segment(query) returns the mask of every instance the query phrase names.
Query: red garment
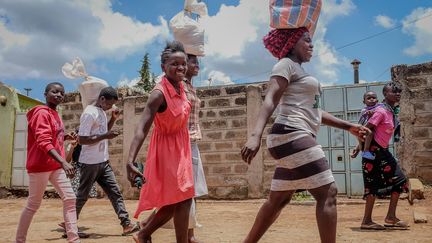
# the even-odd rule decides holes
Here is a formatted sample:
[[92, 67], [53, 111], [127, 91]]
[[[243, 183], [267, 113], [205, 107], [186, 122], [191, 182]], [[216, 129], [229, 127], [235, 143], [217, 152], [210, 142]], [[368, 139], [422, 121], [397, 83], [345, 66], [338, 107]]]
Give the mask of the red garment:
[[28, 173], [43, 172], [56, 170], [62, 168], [60, 164], [48, 155], [48, 151], [54, 149], [64, 158], [65, 156], [64, 147], [64, 125], [57, 112], [45, 105], [39, 105], [30, 110], [27, 114], [28, 128], [27, 151], [27, 161], [26, 166]]
[[150, 142], [148, 149], [144, 175], [146, 179], [146, 182], [141, 189], [138, 207], [134, 216], [136, 219], [142, 211], [156, 208], [159, 209], [164, 206], [174, 204], [195, 197], [192, 165], [191, 150], [189, 138], [188, 125], [187, 127], [191, 105], [186, 96], [182, 82], [180, 85], [180, 96], [170, 82], [164, 76], [161, 82], [157, 84], [154, 89], [162, 92], [167, 104], [167, 108], [164, 112], [156, 113], [154, 121], [154, 126]]
[[303, 27], [293, 29], [274, 29], [269, 32], [263, 39], [264, 45], [270, 52], [273, 56], [279, 59], [285, 58], [294, 47], [296, 43], [300, 40], [305, 32], [308, 32], [307, 28]]

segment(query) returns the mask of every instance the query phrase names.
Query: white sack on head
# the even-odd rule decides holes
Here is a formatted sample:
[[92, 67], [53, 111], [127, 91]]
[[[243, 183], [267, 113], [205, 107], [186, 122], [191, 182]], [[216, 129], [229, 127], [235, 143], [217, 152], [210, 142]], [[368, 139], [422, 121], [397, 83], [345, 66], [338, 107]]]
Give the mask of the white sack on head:
[[84, 65], [80, 58], [76, 57], [71, 63], [65, 63], [62, 68], [62, 71], [65, 76], [70, 79], [84, 78], [84, 80], [79, 86], [79, 92], [80, 92], [83, 109], [85, 109], [87, 105], [92, 104], [96, 102], [102, 89], [109, 86], [107, 82], [104, 80], [96, 77], [90, 76], [86, 73]]
[[185, 11], [197, 14], [202, 17], [208, 15], [208, 10], [206, 4], [203, 2], [197, 2], [197, 0], [185, 0], [184, 9]]
[[182, 43], [184, 47], [187, 54], [192, 54], [198, 56], [205, 56], [204, 47], [204, 30], [200, 24], [195, 20], [190, 17], [183, 11], [174, 16], [170, 21], [170, 27], [172, 30], [175, 40], [176, 40]]

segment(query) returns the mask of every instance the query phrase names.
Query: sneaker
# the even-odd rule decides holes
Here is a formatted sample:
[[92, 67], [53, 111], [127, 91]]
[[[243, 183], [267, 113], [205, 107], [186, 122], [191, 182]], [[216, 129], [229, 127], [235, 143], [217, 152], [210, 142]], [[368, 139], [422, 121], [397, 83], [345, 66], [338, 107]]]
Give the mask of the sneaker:
[[375, 156], [372, 152], [368, 151], [363, 151], [362, 153], [362, 157], [370, 160], [374, 160], [375, 158]]

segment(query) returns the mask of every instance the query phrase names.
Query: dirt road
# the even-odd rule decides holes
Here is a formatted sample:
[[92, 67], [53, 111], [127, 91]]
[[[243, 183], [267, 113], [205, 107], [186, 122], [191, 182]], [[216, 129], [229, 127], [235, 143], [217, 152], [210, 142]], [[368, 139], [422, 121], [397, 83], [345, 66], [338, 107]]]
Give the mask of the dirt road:
[[[411, 207], [406, 200], [399, 201], [398, 216], [411, 224], [410, 230], [390, 230], [373, 232], [361, 231], [359, 227], [364, 207], [361, 200], [354, 200], [340, 199], [338, 207], [338, 219], [337, 242], [432, 242], [432, 190], [427, 190], [427, 199], [420, 201]], [[236, 201], [213, 201], [205, 200], [198, 202], [199, 223], [204, 226], [196, 230], [196, 234], [204, 243], [235, 242], [241, 242], [251, 226], [258, 210], [264, 200]], [[315, 207], [310, 202], [302, 205], [290, 205], [286, 207], [277, 221], [264, 236], [261, 242], [319, 242], [318, 232], [314, 213]], [[112, 243], [133, 242], [132, 238], [120, 236], [121, 228], [108, 200], [104, 199], [92, 199], [85, 205], [78, 225], [86, 232], [91, 234], [90, 238], [82, 241], [88, 243]], [[46, 199], [37, 213], [30, 228], [28, 238], [28, 243], [39, 242], [66, 242], [61, 236], [61, 232], [57, 225], [62, 219], [61, 201], [57, 199]], [[25, 203], [25, 199], [1, 199], [0, 204], [0, 242], [12, 242], [14, 238], [16, 227], [22, 207]], [[174, 230], [160, 229], [153, 236], [153, 242], [175, 242]], [[379, 201], [375, 207], [374, 216], [375, 221], [382, 223], [388, 206], [388, 201]], [[413, 224], [413, 209], [427, 215], [430, 223], [422, 224]], [[137, 201], [126, 201], [127, 208], [132, 215], [136, 207]], [[140, 216], [144, 218], [146, 214]]]

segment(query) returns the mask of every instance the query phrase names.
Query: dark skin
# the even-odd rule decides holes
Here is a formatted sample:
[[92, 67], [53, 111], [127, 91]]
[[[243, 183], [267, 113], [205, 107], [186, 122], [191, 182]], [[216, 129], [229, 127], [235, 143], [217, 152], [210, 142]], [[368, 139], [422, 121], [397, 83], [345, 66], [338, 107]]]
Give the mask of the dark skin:
[[[60, 85], [56, 84], [54, 84], [49, 87], [48, 91], [44, 93], [44, 95], [46, 99], [46, 106], [54, 110], [56, 110], [57, 106], [64, 101], [64, 87]], [[75, 169], [54, 149], [50, 149], [52, 150], [48, 151], [48, 155], [61, 165], [65, 172], [68, 178], [73, 178], [75, 173]], [[71, 134], [66, 134], [64, 137], [65, 140], [68, 140], [73, 139], [74, 136]]]
[[[253, 132], [248, 139], [241, 151], [242, 159], [249, 164], [258, 152], [261, 144], [261, 138], [268, 119], [272, 115], [288, 85], [288, 81], [284, 78], [280, 76], [272, 76], [269, 82], [269, 86]], [[316, 210], [316, 215], [321, 241], [327, 243], [332, 243], [336, 242], [336, 228], [337, 220], [336, 201], [337, 189], [334, 182], [309, 191], [317, 201]], [[271, 191], [269, 197], [259, 211], [252, 228], [244, 241], [246, 243], [254, 243], [258, 241], [275, 221], [280, 214], [281, 210], [289, 203], [295, 191]], [[288, 56], [291, 60], [300, 64], [308, 61], [312, 58], [313, 46], [309, 33], [305, 33], [301, 39], [296, 44]], [[370, 131], [366, 128], [357, 124], [353, 124], [337, 118], [326, 112], [322, 112], [322, 123], [326, 125], [336, 127], [342, 129], [347, 130], [354, 135], [362, 139]]]
[[[198, 75], [200, 69], [199, 64], [199, 62], [197, 56], [193, 55], [188, 55], [188, 69], [186, 75], [186, 79], [192, 86], [192, 78]], [[192, 228], [188, 230], [188, 233], [189, 243], [199, 243], [199, 241], [195, 238], [194, 233], [194, 229]]]
[[[399, 198], [399, 193], [394, 192], [391, 194], [390, 201], [388, 211], [385, 220], [386, 223], [393, 224], [401, 220], [396, 216], [396, 211], [397, 205]], [[379, 225], [372, 220], [372, 216], [373, 208], [376, 197], [372, 195], [368, 195], [366, 198], [365, 210], [364, 215], [362, 222], [362, 226]], [[394, 108], [396, 104], [400, 101], [401, 95], [401, 90], [394, 90], [390, 87], [387, 86], [384, 92], [385, 102], [389, 105]], [[375, 125], [368, 123], [366, 126], [373, 131], [376, 129]], [[381, 228], [384, 229], [384, 227]]]
[[[89, 145], [94, 144], [105, 139], [112, 139], [118, 136], [121, 133], [117, 130], [112, 130], [112, 128], [115, 122], [118, 118], [120, 114], [120, 112], [117, 108], [112, 111], [111, 117], [108, 123], [108, 132], [104, 134], [88, 136], [79, 136], [79, 143], [85, 145]], [[95, 105], [96, 106], [103, 109], [105, 111], [110, 110], [117, 101], [118, 100], [112, 99], [107, 99], [103, 96], [98, 98], [98, 100]]]
[[[191, 199], [186, 200], [175, 204], [165, 206], [159, 209], [154, 217], [150, 217], [138, 234], [134, 239], [136, 242], [143, 243], [151, 242], [151, 235], [160, 227], [174, 217], [174, 221], [176, 236], [176, 242], [181, 243], [188, 243], [188, 230], [189, 212], [191, 203]], [[147, 135], [154, 120], [156, 113], [164, 111], [167, 107], [165, 99], [161, 91], [156, 90], [152, 91], [148, 100], [141, 119], [135, 132], [135, 136], [130, 147], [127, 166], [128, 179], [132, 184], [136, 175], [140, 176], [144, 178], [143, 174], [133, 165], [137, 155]], [[162, 70], [165, 72], [167, 80], [171, 83], [178, 93], [180, 93], [180, 84], [185, 77], [187, 69], [187, 58], [184, 52], [176, 52], [171, 54], [164, 64], [161, 64]]]
[[[365, 138], [364, 147], [363, 149], [361, 141], [356, 147], [350, 154], [351, 158], [355, 158], [361, 150], [368, 151], [369, 151], [371, 141], [372, 141], [373, 136], [373, 132], [372, 132]], [[376, 93], [372, 91], [368, 91], [370, 92], [365, 93], [363, 102], [366, 106], [371, 107], [377, 104], [378, 100]], [[373, 111], [368, 111], [368, 116], [370, 117], [373, 113]]]

